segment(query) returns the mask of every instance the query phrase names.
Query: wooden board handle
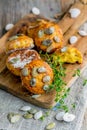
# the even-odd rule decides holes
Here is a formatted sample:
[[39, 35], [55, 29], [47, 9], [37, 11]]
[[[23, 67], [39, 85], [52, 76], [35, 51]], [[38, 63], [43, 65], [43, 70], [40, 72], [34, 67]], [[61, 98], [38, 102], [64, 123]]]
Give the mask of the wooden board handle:
[[74, 0], [61, 0], [60, 2], [61, 6], [61, 10], [64, 12], [68, 10], [69, 7], [73, 4], [74, 4]]
[[68, 7], [69, 9], [71, 5], [78, 1], [84, 4], [87, 4], [87, 0], [61, 0], [60, 2], [61, 6], [61, 10], [64, 12], [67, 11]]

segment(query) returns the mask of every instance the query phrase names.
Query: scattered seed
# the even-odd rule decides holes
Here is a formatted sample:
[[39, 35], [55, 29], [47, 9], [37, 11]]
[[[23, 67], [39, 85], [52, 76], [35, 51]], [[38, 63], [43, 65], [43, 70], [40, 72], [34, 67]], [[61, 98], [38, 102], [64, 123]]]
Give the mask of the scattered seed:
[[24, 106], [19, 109], [22, 111], [28, 111], [32, 108], [29, 106]]
[[81, 12], [78, 8], [72, 8], [74, 9], [70, 9], [69, 12], [71, 14], [71, 18], [75, 18], [79, 16]]
[[22, 116], [26, 119], [30, 119], [33, 118], [33, 115], [28, 113], [27, 113]]
[[46, 46], [50, 46], [52, 44], [52, 40], [48, 39], [45, 40], [44, 41], [43, 39], [42, 44]]
[[32, 108], [32, 110], [31, 108], [28, 112], [31, 114], [35, 114], [37, 111], [37, 110]]
[[30, 84], [33, 88], [36, 84], [36, 79], [34, 78], [33, 77], [30, 81]]
[[74, 120], [75, 119], [75, 115], [69, 113], [65, 113], [63, 117], [63, 120], [66, 122], [70, 122]]
[[23, 76], [28, 76], [29, 72], [28, 68], [23, 68], [22, 71], [21, 71]]
[[53, 49], [53, 45], [52, 44], [47, 48], [46, 52], [47, 50], [47, 53], [50, 53]]
[[46, 72], [46, 68], [43, 66], [41, 67], [39, 67], [38, 70], [39, 73], [43, 73]]
[[5, 30], [8, 31], [13, 28], [14, 24], [10, 23], [5, 26]]
[[53, 40], [57, 43], [61, 42], [60, 41], [60, 38], [58, 36], [54, 36]]
[[56, 115], [56, 120], [61, 121], [63, 121], [63, 117], [65, 113], [66, 112], [61, 112]]
[[43, 82], [49, 82], [51, 80], [50, 76], [46, 76], [43, 78]]
[[10, 41], [14, 40], [18, 38], [19, 37], [15, 35], [15, 36], [10, 37], [8, 40]]
[[46, 130], [50, 130], [54, 128], [55, 126], [55, 124], [56, 123], [52, 122], [50, 123], [46, 126]]
[[32, 95], [32, 98], [37, 98], [41, 96], [40, 94], [36, 95]]
[[16, 36], [24, 36], [24, 34], [18, 33], [20, 34], [16, 34]]
[[38, 67], [34, 67], [32, 70], [32, 76], [35, 77], [38, 75], [37, 68], [38, 70]]
[[44, 33], [44, 31], [43, 30], [39, 30], [38, 32], [38, 36], [39, 38], [43, 37]]
[[45, 28], [44, 33], [49, 35], [54, 33], [54, 29], [55, 31], [54, 27], [50, 27], [46, 29]]
[[77, 42], [78, 38], [75, 36], [70, 37], [70, 41], [69, 39], [71, 45], [72, 44], [73, 44]]
[[67, 51], [67, 47], [63, 47], [61, 50], [61, 52], [66, 52]]
[[9, 113], [7, 117], [10, 122], [10, 123], [14, 123], [18, 122], [21, 116], [20, 114], [10, 113]]
[[87, 33], [83, 30], [79, 30], [79, 32], [78, 33], [82, 36], [87, 36]]
[[18, 60], [19, 62], [19, 58], [16, 57], [8, 61], [12, 64], [15, 64]]
[[49, 86], [48, 85], [44, 85], [43, 88], [43, 90], [46, 90], [44, 91], [49, 90]]
[[34, 119], [37, 120], [41, 118], [43, 114], [42, 115], [42, 111], [38, 111], [38, 112], [34, 114]]
[[36, 15], [39, 15], [40, 13], [40, 11], [37, 7], [33, 7], [32, 9], [32, 13]]

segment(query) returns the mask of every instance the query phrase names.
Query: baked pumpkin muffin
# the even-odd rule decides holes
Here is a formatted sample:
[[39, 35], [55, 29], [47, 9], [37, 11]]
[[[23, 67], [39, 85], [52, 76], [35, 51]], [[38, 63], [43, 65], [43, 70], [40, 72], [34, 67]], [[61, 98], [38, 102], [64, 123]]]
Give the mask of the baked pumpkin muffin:
[[35, 35], [36, 31], [41, 24], [42, 24], [43, 20], [41, 19], [37, 19], [36, 21], [31, 23], [31, 26], [30, 24], [27, 30], [27, 32], [28, 36], [34, 39], [35, 39]]
[[52, 83], [53, 79], [53, 72], [51, 68], [47, 63], [42, 60], [38, 59], [40, 60], [34, 60], [29, 64], [26, 65], [21, 71], [21, 78], [23, 86], [29, 91], [34, 94], [42, 94], [46, 92], [49, 88], [49, 85]]
[[10, 54], [7, 59], [6, 62], [7, 67], [14, 75], [19, 76], [20, 76], [20, 72], [22, 68], [23, 69], [25, 65], [30, 63], [32, 61], [36, 59], [40, 59], [40, 57], [38, 53], [34, 50], [31, 50], [28, 49], [24, 50], [16, 51]]
[[30, 49], [34, 47], [34, 43], [32, 38], [29, 37], [22, 34], [18, 34], [18, 35], [13, 36], [9, 38], [6, 44], [6, 53], [15, 52], [13, 51], [25, 49], [29, 48]]
[[56, 60], [57, 57], [60, 57], [60, 61], [64, 63], [82, 63], [83, 59], [81, 52], [77, 49], [73, 47], [63, 47], [60, 51], [58, 50], [56, 51], [54, 56], [54, 60]]
[[40, 22], [36, 22], [36, 24], [34, 23], [35, 25], [31, 28], [33, 29], [29, 29], [29, 33], [28, 33], [30, 37], [34, 38], [35, 42], [35, 44], [37, 47], [37, 48], [42, 50], [48, 53], [50, 53], [56, 50], [56, 49], [60, 49], [62, 47], [63, 43], [63, 36], [62, 31], [58, 25], [59, 24], [57, 24], [53, 22], [42, 20], [38, 21]]

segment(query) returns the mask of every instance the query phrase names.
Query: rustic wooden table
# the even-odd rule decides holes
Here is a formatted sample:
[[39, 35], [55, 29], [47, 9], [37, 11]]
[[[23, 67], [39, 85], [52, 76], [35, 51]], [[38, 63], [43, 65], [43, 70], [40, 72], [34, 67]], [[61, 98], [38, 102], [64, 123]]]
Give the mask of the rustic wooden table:
[[[86, 98], [87, 92], [87, 86], [83, 87], [82, 85], [83, 79], [82, 81], [82, 77], [87, 77], [87, 70], [86, 68], [81, 77], [79, 77], [73, 85], [72, 85], [70, 93], [66, 100], [68, 107], [69, 105], [70, 111], [76, 115], [76, 119], [71, 123], [60, 122], [56, 121], [54, 117], [58, 111], [51, 111], [51, 113], [49, 117], [48, 117], [43, 121], [38, 121], [33, 119], [27, 120], [26, 120], [22, 118], [21, 119], [18, 123], [14, 124], [10, 124], [8, 120], [7, 119], [7, 114], [10, 112], [20, 112], [18, 111], [21, 106], [28, 105], [39, 110], [46, 111], [46, 110], [35, 106], [28, 103], [20, 99], [15, 97], [8, 93], [2, 90], [0, 90], [0, 129], [7, 130], [44, 130], [46, 125], [51, 122], [54, 121], [56, 124], [56, 126], [54, 130], [87, 130], [87, 112], [85, 113], [87, 104], [87, 96]], [[60, 0], [42, 0], [44, 1], [38, 0], [0, 0], [0, 37], [2, 36], [4, 32], [4, 28], [6, 24], [11, 23], [15, 23], [22, 17], [28, 13], [29, 13], [32, 8], [33, 7], [35, 6], [39, 8], [41, 12], [41, 14], [45, 15], [46, 17], [50, 17], [52, 18], [56, 13], [61, 12]], [[74, 110], [70, 105], [74, 103], [76, 104], [76, 108]], [[83, 121], [83, 125], [82, 127], [82, 123]], [[84, 114], [85, 116], [85, 118], [84, 119]]]

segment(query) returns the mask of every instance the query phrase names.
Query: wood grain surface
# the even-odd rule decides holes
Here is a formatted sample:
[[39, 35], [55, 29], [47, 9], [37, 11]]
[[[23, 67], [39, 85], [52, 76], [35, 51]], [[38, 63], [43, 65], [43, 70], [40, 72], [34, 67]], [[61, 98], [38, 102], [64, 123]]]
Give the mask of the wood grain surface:
[[[1, 88], [11, 93], [16, 96], [21, 98], [29, 102], [42, 107], [47, 108], [53, 107], [56, 104], [55, 99], [55, 95], [56, 95], [55, 91], [41, 95], [39, 98], [33, 99], [22, 85], [20, 80], [15, 76], [10, 73], [6, 68], [5, 70], [6, 65], [5, 67], [6, 61], [5, 63], [5, 58], [7, 58], [5, 52], [5, 46], [6, 42], [9, 37], [14, 35], [18, 33], [21, 27], [25, 24], [26, 26], [30, 26], [32, 22], [34, 22], [36, 19], [41, 18], [41, 17], [30, 14], [26, 16], [15, 25], [12, 30], [11, 30], [1, 38], [0, 43], [0, 56], [1, 58], [3, 53], [4, 54], [3, 57], [4, 60], [1, 60], [0, 69], [1, 74], [0, 75], [0, 83], [2, 86]], [[83, 57], [83, 63], [81, 64], [67, 64], [65, 65], [66, 69], [66, 78], [65, 76], [64, 80], [67, 84], [66, 88], [70, 87], [74, 81], [75, 81], [76, 77], [72, 77], [73, 74], [75, 70], [79, 68], [79, 69], [84, 70], [87, 65], [87, 47], [86, 40], [87, 42], [87, 37], [81, 38], [83, 37], [80, 37], [80, 41], [77, 41], [77, 43], [75, 45], [76, 48], [82, 53]], [[79, 17], [77, 18], [75, 22], [76, 23], [71, 24], [71, 17], [68, 21], [68, 23], [69, 27], [67, 25], [66, 33], [65, 31], [64, 37], [64, 41], [66, 44], [67, 45], [68, 45], [68, 41], [71, 36], [72, 36], [74, 32], [77, 32], [77, 30], [83, 21], [85, 22], [87, 19], [86, 15], [87, 13], [87, 6], [80, 3], [75, 3], [72, 8], [76, 8], [78, 7], [81, 11], [81, 13]], [[64, 15], [64, 18], [60, 22], [61, 27], [64, 33], [64, 28], [65, 26], [62, 28], [62, 25], [67, 24], [65, 21], [70, 17], [68, 13]], [[78, 21], [79, 18], [80, 20], [80, 24], [77, 22], [76, 21]], [[66, 38], [67, 34], [69, 34], [68, 39], [67, 36]], [[65, 93], [61, 93], [62, 96]], [[83, 10], [84, 7], [84, 12]], [[65, 42], [66, 41], [67, 39], [67, 42]], [[73, 26], [74, 24], [74, 28]], [[68, 27], [69, 29], [68, 31]], [[75, 31], [72, 31], [73, 30]], [[74, 71], [71, 71], [72, 70]]]
[[[77, 103], [76, 108], [73, 112], [71, 108], [70, 111], [76, 114], [76, 120], [72, 123], [67, 124], [63, 122], [62, 123], [60, 122], [55, 121], [54, 117], [56, 113], [52, 111], [50, 116], [44, 121], [43, 122], [39, 121], [31, 120], [27, 121], [23, 119], [21, 119], [21, 121], [14, 125], [10, 124], [7, 119], [6, 117], [8, 112], [13, 112], [11, 111], [17, 112], [20, 107], [24, 105], [30, 105], [30, 106], [38, 109], [39, 110], [43, 110], [43, 111], [45, 110], [34, 106], [19, 99], [1, 90], [0, 91], [0, 129], [11, 130], [35, 130], [39, 129], [40, 130], [44, 130], [46, 125], [50, 122], [54, 121], [56, 122], [56, 126], [55, 130], [80, 130], [82, 122], [83, 116], [84, 118], [85, 106], [85, 100], [87, 100], [87, 99], [83, 98], [83, 92], [86, 92], [86, 88], [83, 89], [82, 84], [82, 78], [79, 78], [72, 86], [71, 90], [70, 95], [68, 98], [67, 104], [70, 106], [71, 103], [75, 102]], [[42, 13], [43, 14], [48, 17], [50, 17], [52, 18], [55, 13], [61, 12], [60, 1], [61, 0], [44, 0], [43, 2], [39, 0], [35, 1], [37, 0], [6, 0], [0, 0], [0, 37], [3, 34], [5, 25], [10, 22], [15, 23], [23, 16], [28, 13], [29, 13], [32, 7], [35, 6], [39, 7]], [[86, 130], [87, 123], [85, 122], [81, 130]], [[87, 71], [86, 68], [83, 74], [84, 77], [87, 77]], [[40, 3], [40, 7], [39, 5]], [[85, 95], [84, 96], [85, 98]], [[86, 119], [85, 120], [86, 122]]]

